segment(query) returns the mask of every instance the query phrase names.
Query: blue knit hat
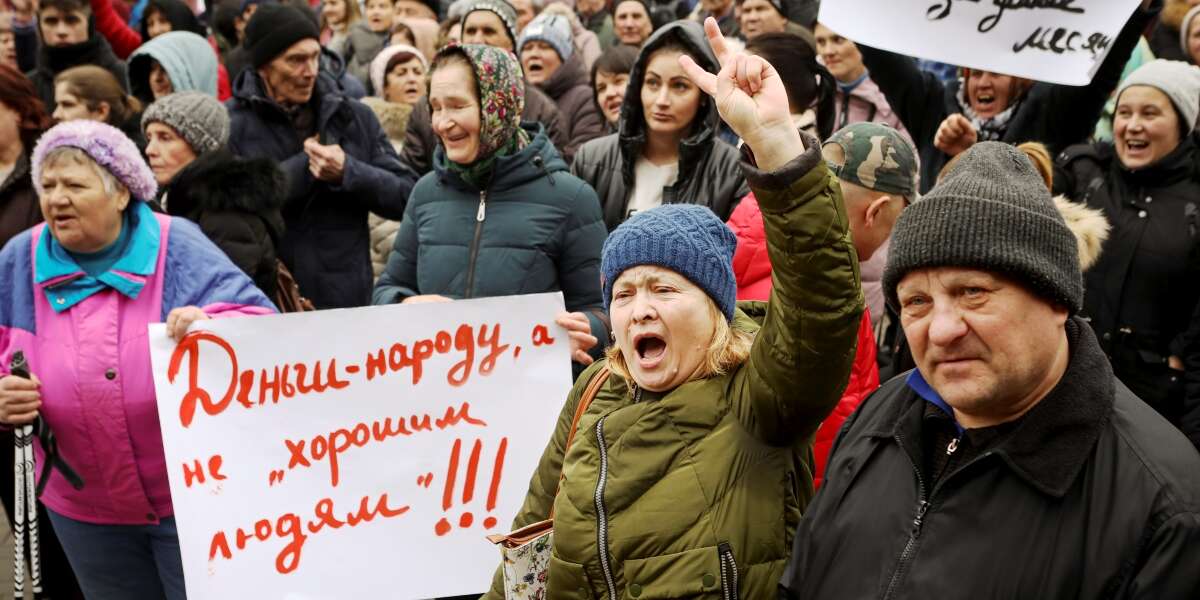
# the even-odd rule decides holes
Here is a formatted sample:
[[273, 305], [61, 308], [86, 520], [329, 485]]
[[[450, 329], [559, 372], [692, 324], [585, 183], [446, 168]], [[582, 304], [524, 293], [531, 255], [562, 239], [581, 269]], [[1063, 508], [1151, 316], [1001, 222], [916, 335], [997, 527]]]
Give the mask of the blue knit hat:
[[681, 274], [706, 292], [729, 321], [733, 320], [737, 291], [732, 262], [737, 243], [735, 235], [710, 209], [698, 205], [671, 204], [634, 214], [630, 219], [616, 228], [607, 238], [602, 251], [602, 265], [604, 305], [607, 312], [611, 303], [614, 281], [627, 269], [642, 265], [659, 266]]
[[543, 41], [550, 45], [558, 54], [561, 60], [565, 62], [571, 57], [573, 50], [573, 37], [570, 23], [563, 16], [547, 13], [538, 16], [529, 23], [521, 33], [517, 48], [519, 53], [523, 51], [526, 44], [531, 41]]

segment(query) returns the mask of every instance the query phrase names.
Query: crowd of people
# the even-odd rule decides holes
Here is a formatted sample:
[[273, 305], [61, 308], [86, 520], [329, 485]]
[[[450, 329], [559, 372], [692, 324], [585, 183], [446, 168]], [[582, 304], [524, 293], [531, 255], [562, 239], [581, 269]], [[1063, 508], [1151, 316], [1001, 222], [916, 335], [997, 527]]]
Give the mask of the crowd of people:
[[[512, 529], [553, 518], [555, 538], [546, 573], [530, 575], [544, 598], [858, 598], [863, 597], [1200, 598], [1200, 48], [1200, 0], [1141, 0], [1085, 86], [1068, 86], [923, 60], [855, 42], [820, 21], [815, 0], [0, 0], [0, 424], [5, 430], [39, 421], [56, 435], [55, 449], [36, 444], [38, 460], [61, 467], [43, 472], [41, 544], [47, 594], [55, 598], [177, 600], [186, 595], [146, 341], [146, 325], [163, 321], [177, 341], [197, 319], [562, 291], [575, 382]], [[501, 569], [485, 599], [515, 598]], [[13, 477], [0, 475], [0, 497], [13, 515]], [[29, 361], [29, 376], [9, 368], [17, 350]]]

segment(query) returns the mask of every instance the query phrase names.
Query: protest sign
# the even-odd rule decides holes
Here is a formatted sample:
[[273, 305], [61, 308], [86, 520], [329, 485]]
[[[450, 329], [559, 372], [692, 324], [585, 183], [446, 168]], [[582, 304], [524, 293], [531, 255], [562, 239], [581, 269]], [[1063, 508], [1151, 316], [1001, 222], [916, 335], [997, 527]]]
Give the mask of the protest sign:
[[833, 31], [855, 42], [890, 51], [955, 65], [1066, 85], [1085, 85], [1089, 83], [1122, 28], [1140, 0], [837, 0], [821, 3], [819, 21]]
[[163, 324], [151, 325], [149, 334], [161, 427], [189, 599], [243, 599], [422, 598], [486, 591], [501, 555], [484, 536], [508, 532], [572, 383], [568, 336], [553, 320], [563, 306], [561, 293], [201, 321], [178, 346], [166, 336]]

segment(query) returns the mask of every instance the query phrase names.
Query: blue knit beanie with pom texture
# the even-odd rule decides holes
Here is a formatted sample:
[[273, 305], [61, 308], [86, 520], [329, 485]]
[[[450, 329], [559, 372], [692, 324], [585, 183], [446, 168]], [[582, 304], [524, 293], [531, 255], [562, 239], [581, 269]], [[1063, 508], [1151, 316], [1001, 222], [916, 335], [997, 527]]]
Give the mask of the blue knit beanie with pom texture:
[[657, 266], [675, 271], [705, 291], [731, 323], [736, 305], [736, 283], [732, 262], [737, 243], [735, 235], [710, 209], [698, 205], [672, 204], [637, 213], [610, 234], [603, 247], [601, 268], [605, 310], [610, 308], [614, 281], [627, 269], [643, 265]]

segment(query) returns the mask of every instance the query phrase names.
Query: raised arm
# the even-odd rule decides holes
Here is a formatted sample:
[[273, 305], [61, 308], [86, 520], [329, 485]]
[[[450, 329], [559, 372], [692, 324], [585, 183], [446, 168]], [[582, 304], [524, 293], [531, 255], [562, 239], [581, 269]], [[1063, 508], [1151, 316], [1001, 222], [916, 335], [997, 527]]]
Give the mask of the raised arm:
[[859, 321], [864, 307], [856, 255], [849, 237], [848, 222], [838, 185], [825, 166], [815, 138], [803, 139], [791, 124], [786, 94], [777, 71], [762, 59], [729, 49], [711, 17], [704, 26], [722, 68], [719, 75], [708, 74], [685, 55], [680, 60], [689, 77], [716, 101], [721, 116], [750, 147], [760, 167], [743, 166], [762, 211], [773, 272], [773, 288], [767, 317], [755, 340], [748, 363], [737, 375], [731, 397], [734, 410], [747, 429], [768, 443], [783, 446], [812, 435], [841, 396], [853, 362]]

